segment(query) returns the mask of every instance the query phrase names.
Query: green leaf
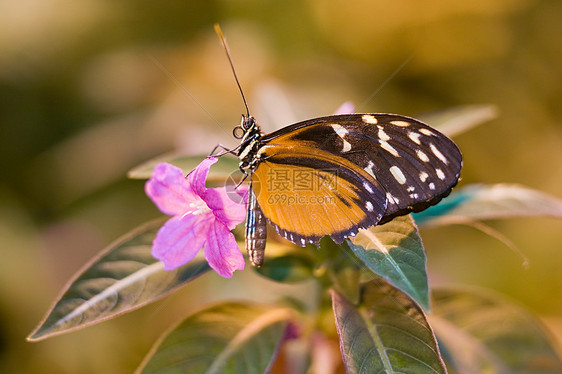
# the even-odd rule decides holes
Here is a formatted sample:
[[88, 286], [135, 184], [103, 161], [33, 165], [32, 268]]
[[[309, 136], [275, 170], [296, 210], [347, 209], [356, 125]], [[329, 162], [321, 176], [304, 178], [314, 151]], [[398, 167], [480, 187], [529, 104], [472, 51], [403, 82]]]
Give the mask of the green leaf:
[[441, 203], [422, 212], [414, 214], [415, 222], [421, 225], [442, 225], [468, 222], [476, 220], [494, 219], [514, 217], [547, 216], [562, 218], [562, 200], [539, 191], [514, 184], [506, 184], [484, 185], [479, 184], [467, 186], [455, 192], [445, 199]]
[[83, 268], [65, 288], [62, 294], [51, 308], [43, 322], [31, 333], [27, 340], [35, 341], [88, 326], [138, 308], [166, 295], [172, 291], [210, 270], [205, 260], [197, 257], [187, 264], [172, 271], [165, 271], [161, 262], [152, 257], [151, 252], [152, 242], [164, 219], [159, 219], [140, 227], [119, 239]]
[[[167, 154], [148, 161], [132, 169], [128, 173], [128, 177], [132, 179], [147, 179], [151, 177], [155, 166], [162, 162], [166, 162], [181, 168], [186, 174], [197, 167], [197, 166], [207, 155], [193, 156], [188, 156], [176, 154]], [[207, 180], [211, 183], [223, 183], [230, 178], [236, 180], [240, 179], [241, 175], [238, 165], [239, 161], [235, 158], [226, 156], [219, 157], [217, 162], [210, 168]]]
[[365, 230], [361, 230], [356, 237], [346, 240], [355, 254], [371, 271], [385, 279], [412, 297], [426, 309], [429, 309], [429, 293], [426, 269], [426, 259], [424, 249], [416, 227], [410, 215], [396, 218], [390, 222], [380, 226], [375, 226]]
[[236, 374], [240, 373], [251, 374], [265, 373], [273, 363], [285, 334], [291, 315], [289, 309], [273, 308], [250, 304], [232, 303], [223, 303], [205, 309], [191, 315], [164, 337], [164, 339], [153, 348], [151, 354], [146, 358], [138, 372], [147, 373], [205, 373]]
[[434, 305], [434, 312], [429, 319], [438, 337], [442, 350], [451, 353], [445, 358], [450, 371], [466, 374], [489, 372], [498, 373], [562, 373], [562, 360], [556, 352], [555, 344], [549, 334], [538, 320], [522, 308], [505, 299], [498, 294], [473, 288], [455, 288], [440, 288], [433, 291]]
[[343, 295], [352, 302], [357, 303], [359, 300], [359, 288], [361, 272], [357, 268], [344, 266], [334, 269], [330, 269], [330, 276], [334, 290]]
[[332, 290], [333, 306], [337, 329], [340, 341], [340, 347], [347, 373], [353, 374], [360, 373], [413, 373], [417, 374], [430, 373], [446, 373], [437, 345], [434, 335], [421, 308], [406, 295], [379, 278], [365, 284], [361, 290], [361, 302], [357, 307], [336, 292]]
[[[368, 272], [370, 277], [372, 275], [368, 269], [366, 269], [362, 262], [355, 256], [347, 243], [343, 243], [339, 245], [333, 241], [330, 237], [326, 236], [321, 241], [319, 246], [324, 258], [323, 268], [327, 270], [327, 281], [330, 283], [324, 284], [324, 288], [332, 288], [341, 295], [345, 296], [349, 300], [353, 303], [359, 302], [359, 287], [362, 271]], [[320, 271], [316, 273], [320, 275]]]
[[[268, 241], [265, 253], [265, 260], [261, 267], [253, 269], [259, 274], [264, 277], [277, 282], [288, 283], [298, 283], [308, 280], [313, 276], [313, 272], [316, 265], [317, 258], [316, 253], [316, 247], [310, 245], [305, 248], [298, 247], [287, 241], [280, 242], [272, 241]], [[242, 242], [241, 246], [245, 245]]]
[[266, 257], [266, 259], [261, 267], [255, 269], [259, 274], [274, 281], [286, 283], [296, 283], [305, 281], [309, 279], [313, 276], [314, 262], [308, 255], [301, 251], [302, 255], [295, 252], [285, 255], [277, 257]]
[[467, 131], [470, 129], [495, 118], [499, 115], [496, 107], [492, 105], [466, 105], [464, 106], [459, 106], [439, 111], [428, 113], [418, 116], [419, 119], [431, 126], [436, 128], [445, 134], [451, 137]]

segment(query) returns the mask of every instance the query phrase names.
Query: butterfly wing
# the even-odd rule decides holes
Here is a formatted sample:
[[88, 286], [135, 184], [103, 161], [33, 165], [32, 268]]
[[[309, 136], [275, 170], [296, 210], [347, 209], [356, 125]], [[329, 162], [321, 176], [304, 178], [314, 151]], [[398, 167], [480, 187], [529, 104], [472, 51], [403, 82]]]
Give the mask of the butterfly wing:
[[[265, 215], [278, 232], [298, 244], [307, 241], [316, 242], [324, 235], [329, 235], [337, 241], [356, 232], [360, 228], [386, 222], [397, 216], [419, 211], [437, 203], [448, 194], [458, 181], [462, 164], [462, 156], [456, 144], [443, 134], [419, 121], [409, 117], [389, 114], [354, 114], [322, 117], [294, 124], [262, 137], [258, 155], [262, 161], [255, 170], [251, 180], [271, 181], [271, 176], [285, 169], [289, 179], [300, 172], [313, 174], [315, 170], [332, 170], [336, 178], [335, 191], [325, 188], [307, 193], [300, 193], [294, 196], [308, 202], [305, 209], [300, 205], [292, 205], [276, 202], [271, 185], [263, 186], [257, 199]], [[324, 197], [330, 201], [335, 198], [333, 206], [311, 207], [308, 201], [314, 197]], [[294, 181], [287, 184], [286, 197], [293, 193], [298, 183]]]
[[302, 145], [290, 147], [275, 145], [268, 146], [263, 152], [267, 155], [265, 160], [261, 162], [252, 174], [252, 183], [258, 203], [270, 223], [277, 229], [278, 233], [295, 243], [304, 246], [306, 242], [317, 243], [324, 235], [330, 235], [335, 242], [341, 243], [345, 237], [356, 234], [359, 228], [366, 228], [378, 223], [386, 210], [386, 197], [383, 189], [369, 174], [344, 158], [336, 157], [319, 149], [311, 150], [308, 146]]

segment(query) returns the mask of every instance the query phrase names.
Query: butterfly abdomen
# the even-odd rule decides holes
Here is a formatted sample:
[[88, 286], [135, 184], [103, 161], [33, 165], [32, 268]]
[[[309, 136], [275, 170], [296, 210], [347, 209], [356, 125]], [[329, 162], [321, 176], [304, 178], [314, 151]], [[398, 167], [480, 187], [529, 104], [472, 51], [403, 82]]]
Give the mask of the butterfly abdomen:
[[264, 254], [267, 236], [267, 224], [266, 219], [258, 203], [254, 192], [250, 186], [249, 192], [247, 213], [245, 242], [248, 255], [251, 262], [254, 266], [259, 267], [264, 263]]

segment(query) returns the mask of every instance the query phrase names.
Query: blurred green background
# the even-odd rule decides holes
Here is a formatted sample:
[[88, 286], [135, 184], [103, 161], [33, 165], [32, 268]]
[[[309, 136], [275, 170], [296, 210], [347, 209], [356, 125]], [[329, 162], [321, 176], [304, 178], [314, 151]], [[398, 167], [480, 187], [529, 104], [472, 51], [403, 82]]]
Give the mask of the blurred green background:
[[[126, 180], [126, 171], [149, 158], [173, 150], [207, 154], [217, 142], [234, 147], [230, 129], [238, 124], [243, 105], [212, 24], [219, 21], [229, 43], [251, 110], [266, 131], [296, 121], [333, 112], [343, 101], [353, 101], [361, 112], [387, 112], [411, 115], [466, 104], [495, 104], [499, 110], [499, 118], [456, 138], [466, 158], [461, 183], [520, 183], [562, 198], [562, 2], [521, 0], [425, 1], [417, 0], [379, 1], [286, 0], [282, 1], [196, 1], [2, 0], [0, 7], [0, 243], [0, 373], [126, 373], [134, 370], [162, 330], [205, 301], [227, 296], [271, 300], [275, 291], [290, 293], [306, 291], [261, 280], [250, 270], [236, 274], [234, 283], [210, 274], [164, 301], [125, 316], [76, 332], [33, 344], [25, 341], [65, 283], [93, 256], [121, 234], [160, 214], [144, 194], [142, 181]], [[522, 267], [522, 258], [498, 241], [468, 227], [459, 226], [421, 231], [427, 249], [431, 284], [458, 283], [486, 286], [509, 296], [539, 315], [558, 338], [562, 340], [562, 221], [545, 218], [494, 221], [489, 224], [512, 240], [530, 260], [530, 268]], [[160, 69], [159, 63], [189, 92], [187, 93]]]

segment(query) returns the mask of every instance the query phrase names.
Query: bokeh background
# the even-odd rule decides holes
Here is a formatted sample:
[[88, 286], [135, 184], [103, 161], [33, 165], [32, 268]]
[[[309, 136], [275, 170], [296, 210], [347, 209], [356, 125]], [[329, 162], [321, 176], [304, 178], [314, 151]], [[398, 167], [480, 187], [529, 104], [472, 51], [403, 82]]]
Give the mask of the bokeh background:
[[[227, 296], [271, 300], [276, 290], [294, 294], [303, 290], [258, 279], [251, 271], [238, 272], [233, 283], [210, 274], [168, 299], [122, 317], [80, 331], [36, 343], [24, 341], [71, 276], [104, 247], [130, 229], [160, 214], [144, 194], [142, 181], [126, 180], [126, 171], [145, 160], [172, 150], [193, 153], [208, 153], [217, 142], [234, 147], [231, 132], [244, 108], [213, 26], [218, 21], [226, 34], [251, 111], [268, 131], [299, 120], [331, 113], [344, 101], [353, 101], [361, 112], [389, 112], [411, 115], [467, 104], [495, 104], [499, 111], [499, 118], [455, 138], [466, 156], [462, 184], [511, 182], [526, 185], [562, 198], [562, 3], [558, 0], [435, 1], [425, 0], [372, 1], [315, 0], [303, 1], [211, 0], [207, 1], [1, 0], [0, 13], [0, 373], [128, 373], [138, 365], [156, 338], [171, 324], [205, 301]], [[423, 230], [432, 285], [458, 283], [483, 286], [504, 293], [540, 316], [560, 341], [562, 332], [562, 221], [546, 218], [493, 221], [488, 224], [512, 240], [531, 262], [529, 268], [522, 267], [522, 258], [502, 243], [467, 226]]]

